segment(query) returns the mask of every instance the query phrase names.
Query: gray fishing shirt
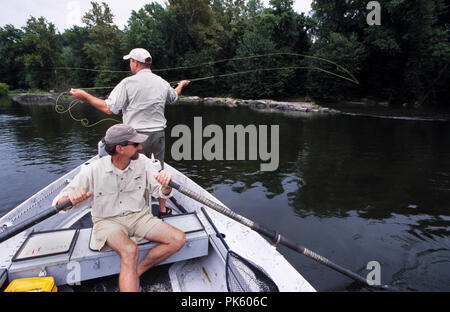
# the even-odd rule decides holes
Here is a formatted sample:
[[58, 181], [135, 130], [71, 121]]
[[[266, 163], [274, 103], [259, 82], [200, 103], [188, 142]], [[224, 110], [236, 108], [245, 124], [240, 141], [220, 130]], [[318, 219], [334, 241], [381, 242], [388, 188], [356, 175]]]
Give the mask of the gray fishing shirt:
[[166, 120], [164, 116], [165, 105], [175, 103], [178, 99], [178, 95], [168, 82], [156, 75], [149, 69], [142, 69], [136, 74], [122, 80], [113, 90], [106, 101], [108, 107], [112, 113], [117, 114], [122, 110], [123, 119], [123, 123], [128, 125], [141, 132], [151, 132], [164, 130], [166, 126]]

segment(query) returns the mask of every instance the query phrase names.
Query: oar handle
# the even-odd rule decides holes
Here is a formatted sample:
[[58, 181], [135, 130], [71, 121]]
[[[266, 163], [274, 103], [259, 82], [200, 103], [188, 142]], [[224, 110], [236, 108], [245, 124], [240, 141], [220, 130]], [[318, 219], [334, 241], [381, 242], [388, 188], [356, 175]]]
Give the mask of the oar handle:
[[173, 181], [169, 181], [169, 185], [177, 190], [181, 193], [217, 211], [250, 228], [257, 232], [270, 238], [276, 242], [281, 244], [310, 258], [335, 270], [359, 282], [368, 286], [385, 290], [389, 287], [385, 285], [370, 285], [367, 280], [355, 273], [310, 250], [286, 238], [274, 230], [268, 229], [218, 204], [201, 195], [196, 193], [189, 189]]
[[33, 217], [32, 217], [17, 225], [9, 227], [4, 228], [0, 235], [0, 243], [14, 236], [44, 220], [56, 214], [60, 211], [73, 205], [69, 199], [62, 203], [51, 208], [41, 212]]

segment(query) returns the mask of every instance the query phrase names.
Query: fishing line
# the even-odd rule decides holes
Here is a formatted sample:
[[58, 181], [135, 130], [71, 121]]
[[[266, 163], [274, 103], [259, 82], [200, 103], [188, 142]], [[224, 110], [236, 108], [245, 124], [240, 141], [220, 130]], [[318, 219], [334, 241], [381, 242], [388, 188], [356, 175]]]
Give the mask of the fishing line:
[[[76, 99], [71, 101], [67, 109], [66, 109], [64, 105], [60, 104], [59, 101], [62, 96], [66, 94], [71, 94], [68, 92], [63, 92], [57, 97], [55, 105], [55, 110], [58, 114], [62, 114], [69, 113], [70, 117], [75, 121], [80, 122], [84, 127], [88, 128], [93, 127], [105, 121], [113, 121], [119, 123], [122, 121], [112, 118], [106, 118], [102, 119], [99, 121], [92, 124], [89, 124], [89, 120], [87, 118], [83, 118], [79, 119], [73, 116], [72, 111], [71, 111], [73, 107], [82, 102], [82, 101]], [[86, 89], [98, 89], [96, 88], [83, 88]], [[108, 87], [99, 87], [102, 88], [110, 88]]]
[[[299, 69], [311, 69], [320, 71], [337, 77], [359, 85], [359, 82], [353, 74], [344, 67], [334, 62], [324, 58], [302, 54], [283, 52], [275, 52], [266, 54], [241, 57], [237, 57], [206, 62], [194, 65], [176, 67], [161, 69], [152, 69], [153, 72], [157, 72], [181, 70], [196, 68], [206, 66], [212, 66], [219, 63], [234, 61], [247, 60], [273, 56], [292, 56], [308, 58], [329, 63], [333, 65], [338, 69], [348, 75], [349, 77], [344, 76], [334, 72], [315, 66], [292, 66], [256, 69], [216, 75], [207, 76], [198, 78], [188, 79], [192, 82], [219, 78], [228, 77], [262, 71], [298, 70]], [[67, 109], [63, 105], [59, 103], [60, 98], [65, 94], [70, 94], [67, 92], [62, 92], [57, 98], [55, 106], [55, 111], [60, 114], [69, 113], [70, 117], [74, 120], [81, 123], [85, 128], [93, 127], [104, 121], [112, 121], [120, 123], [122, 121], [112, 118], [105, 118], [95, 123], [90, 125], [88, 118], [83, 118], [79, 119], [73, 116], [71, 111], [73, 107], [82, 102], [83, 101], [75, 100], [71, 101]], [[129, 73], [129, 71], [124, 71], [104, 69], [94, 69], [75, 67], [56, 67], [52, 69], [65, 69], [112, 73]], [[79, 88], [85, 90], [108, 89], [112, 89], [115, 87], [92, 87], [88, 88]], [[169, 82], [171, 85], [180, 82], [181, 80]]]
[[[153, 72], [159, 72], [179, 70], [189, 69], [201, 67], [209, 65], [210, 66], [221, 63], [232, 61], [246, 60], [259, 58], [273, 56], [292, 56], [308, 58], [326, 62], [333, 65], [350, 76], [350, 78], [339, 75], [323, 69], [319, 67], [315, 66], [307, 66], [302, 69], [308, 69], [306, 68], [315, 69], [328, 73], [331, 73], [337, 77], [342, 78], [359, 85], [359, 82], [353, 74], [348, 70], [344, 67], [335, 62], [321, 57], [313, 56], [302, 54], [286, 52], [275, 52], [266, 54], [256, 55], [241, 57], [236, 57], [201, 63], [195, 65], [183, 66], [161, 69], [152, 69]], [[94, 69], [75, 67], [56, 67], [52, 69], [68, 69], [88, 71], [98, 72], [121, 73], [129, 73], [129, 71], [124, 71], [104, 69]], [[220, 77], [219, 75], [214, 77]]]
[[[334, 62], [324, 58], [302, 54], [295, 53], [281, 52], [272, 53], [242, 57], [237, 57], [226, 59], [219, 60], [215, 61], [211, 61], [190, 66], [185, 66], [156, 70], [152, 70], [156, 72], [159, 71], [166, 71], [186, 69], [194, 68], [209, 65], [214, 65], [218, 63], [222, 63], [230, 61], [234, 61], [245, 60], [264, 57], [273, 56], [292, 56], [308, 58], [314, 59], [326, 62], [336, 66], [339, 69], [348, 74], [351, 78], [344, 77], [335, 73], [331, 72], [315, 66], [306, 66], [302, 67], [294, 66], [291, 67], [302, 69], [316, 69], [323, 72], [328, 73], [347, 80], [359, 85], [359, 82], [353, 74], [348, 70], [344, 67]], [[240, 73], [248, 73], [246, 71]], [[259, 70], [264, 70], [263, 68]], [[283, 69], [288, 68], [284, 67]]]

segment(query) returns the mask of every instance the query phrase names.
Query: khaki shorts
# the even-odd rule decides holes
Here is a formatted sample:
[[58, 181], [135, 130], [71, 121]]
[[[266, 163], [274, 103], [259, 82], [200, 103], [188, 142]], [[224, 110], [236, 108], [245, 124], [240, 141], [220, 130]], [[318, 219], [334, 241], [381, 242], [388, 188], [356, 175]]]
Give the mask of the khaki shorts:
[[145, 239], [145, 235], [159, 224], [162, 220], [152, 215], [148, 206], [145, 206], [142, 211], [133, 213], [123, 216], [119, 216], [107, 218], [98, 218], [92, 217], [93, 225], [90, 247], [92, 249], [100, 251], [108, 251], [113, 249], [106, 245], [106, 241], [109, 235], [118, 230], [121, 230], [130, 237], [134, 237], [137, 243], [138, 243]]

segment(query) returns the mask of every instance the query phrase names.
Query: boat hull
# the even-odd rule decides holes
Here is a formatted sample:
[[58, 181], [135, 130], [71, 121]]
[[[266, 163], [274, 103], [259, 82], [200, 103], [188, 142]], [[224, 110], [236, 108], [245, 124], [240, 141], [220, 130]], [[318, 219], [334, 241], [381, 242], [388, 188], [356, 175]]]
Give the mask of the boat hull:
[[[181, 258], [169, 267], [170, 284], [173, 291], [227, 291], [225, 276], [225, 262], [227, 250], [216, 236], [213, 228], [201, 211], [202, 204], [174, 190], [177, 205], [181, 205], [188, 213], [195, 213], [204, 227], [208, 243], [207, 254], [193, 259]], [[212, 221], [221, 233], [226, 234], [226, 240], [231, 249], [243, 257], [257, 264], [264, 269], [282, 291], [296, 292], [301, 291], [316, 291], [307, 280], [265, 239], [253, 230], [211, 209], [205, 207]], [[17, 252], [31, 232], [35, 232], [70, 228], [80, 220], [87, 217], [90, 213], [90, 206], [86, 204], [81, 204], [66, 212], [59, 213], [23, 232], [0, 244], [0, 278], [5, 282], [10, 271], [10, 277], [14, 276], [11, 259]], [[0, 227], [4, 224], [9, 226], [17, 224], [42, 210], [50, 208], [53, 199], [86, 164], [96, 160], [99, 156], [95, 156], [37, 193], [18, 206], [0, 219]], [[211, 194], [175, 168], [166, 163], [164, 168], [171, 173], [175, 182], [188, 188], [225, 207], [227, 207]], [[120, 265], [116, 263], [114, 270], [104, 270], [104, 275], [117, 274]], [[84, 232], [80, 244], [89, 244]], [[151, 162], [156, 168], [160, 167], [159, 162]], [[29, 275], [35, 276], [36, 271], [30, 271]], [[71, 259], [65, 259], [65, 265]], [[106, 257], [106, 254], [98, 257]]]

